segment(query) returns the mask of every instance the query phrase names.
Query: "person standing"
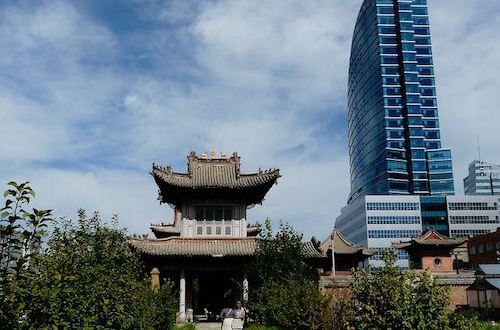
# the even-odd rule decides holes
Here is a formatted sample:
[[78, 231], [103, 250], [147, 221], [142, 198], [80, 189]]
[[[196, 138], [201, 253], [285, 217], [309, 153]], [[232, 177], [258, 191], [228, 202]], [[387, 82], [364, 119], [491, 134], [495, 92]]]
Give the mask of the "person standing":
[[243, 329], [244, 322], [245, 316], [245, 311], [242, 305], [240, 300], [235, 302], [235, 307], [231, 309], [226, 308], [221, 311], [220, 317], [223, 321], [222, 326], [222, 330]]

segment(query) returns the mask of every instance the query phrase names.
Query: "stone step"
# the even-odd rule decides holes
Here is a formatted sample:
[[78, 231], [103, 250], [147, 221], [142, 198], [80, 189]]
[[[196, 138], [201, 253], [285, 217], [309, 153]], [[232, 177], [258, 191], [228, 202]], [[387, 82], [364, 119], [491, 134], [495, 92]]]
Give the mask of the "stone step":
[[221, 323], [215, 322], [206, 322], [202, 323], [197, 323], [196, 326], [196, 330], [220, 330], [221, 328]]

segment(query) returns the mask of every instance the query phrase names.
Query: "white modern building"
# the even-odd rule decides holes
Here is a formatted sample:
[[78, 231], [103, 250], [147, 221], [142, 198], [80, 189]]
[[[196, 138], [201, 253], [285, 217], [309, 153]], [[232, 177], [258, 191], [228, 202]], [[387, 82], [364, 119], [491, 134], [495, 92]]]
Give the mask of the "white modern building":
[[[377, 254], [370, 258], [370, 265], [379, 267], [383, 263], [381, 259], [383, 250], [391, 248], [393, 243], [408, 240], [421, 234], [423, 230], [431, 227], [443, 234], [452, 237], [472, 236], [494, 231], [500, 226], [498, 196], [429, 196], [407, 195], [367, 195], [342, 209], [341, 215], [337, 217], [335, 227], [344, 235], [357, 244], [378, 250]], [[397, 250], [397, 265], [402, 268], [408, 268], [408, 257], [405, 251]]]
[[[340, 232], [346, 236], [355, 243], [363, 245], [370, 248], [377, 249], [379, 252], [370, 258], [370, 264], [374, 266], [382, 265], [381, 255], [383, 250], [391, 248], [392, 243], [411, 238], [421, 234], [422, 228], [422, 223], [420, 207], [420, 200], [419, 196], [413, 195], [366, 195], [355, 202], [343, 208], [341, 214], [336, 220], [336, 226]], [[397, 265], [402, 268], [408, 268], [408, 255], [402, 250], [397, 250], [398, 256]]]
[[500, 165], [485, 162], [479, 160], [475, 160], [469, 164], [468, 172], [469, 170], [468, 176], [463, 179], [465, 195], [500, 195]]
[[447, 215], [449, 226], [449, 237], [474, 236], [495, 231], [500, 225], [500, 213], [499, 209], [498, 196], [447, 196]]

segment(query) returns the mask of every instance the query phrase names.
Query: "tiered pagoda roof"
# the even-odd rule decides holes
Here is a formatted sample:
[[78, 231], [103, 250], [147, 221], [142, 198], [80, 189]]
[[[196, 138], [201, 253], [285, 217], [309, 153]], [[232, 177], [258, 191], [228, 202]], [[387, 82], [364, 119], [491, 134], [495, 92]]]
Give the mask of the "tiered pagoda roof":
[[191, 152], [188, 157], [187, 172], [183, 173], [173, 172], [170, 166], [165, 167], [153, 164], [151, 175], [153, 176], [160, 190], [160, 194], [159, 198], [161, 202], [174, 204], [179, 207], [183, 200], [194, 197], [204, 196], [231, 197], [247, 204], [247, 205], [261, 203], [268, 191], [280, 176], [278, 169], [271, 169], [248, 174], [240, 174], [240, 158], [236, 152], [229, 159], [224, 155], [216, 159], [214, 154], [209, 158], [205, 153], [200, 157], [196, 156], [195, 152]]
[[[243, 256], [254, 256], [260, 240], [252, 237], [246, 238], [192, 238], [170, 237], [168, 238], [151, 240], [146, 238], [142, 239], [133, 238], [129, 241], [132, 246], [142, 253], [147, 255], [156, 256], [185, 257], [220, 257]], [[305, 242], [303, 246], [303, 252], [306, 258], [319, 259], [323, 259], [323, 253], [311, 242]]]

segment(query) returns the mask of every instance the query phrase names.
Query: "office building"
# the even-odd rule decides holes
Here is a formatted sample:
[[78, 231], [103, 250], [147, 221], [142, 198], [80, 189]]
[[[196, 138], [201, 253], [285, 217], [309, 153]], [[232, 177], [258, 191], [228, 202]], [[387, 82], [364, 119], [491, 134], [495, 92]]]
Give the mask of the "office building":
[[478, 160], [475, 160], [469, 164], [468, 172], [468, 176], [463, 179], [465, 195], [500, 195], [500, 165], [493, 164]]
[[350, 159], [351, 191], [348, 201], [349, 205], [365, 195], [411, 194], [434, 195], [454, 195], [453, 177], [450, 150], [443, 148], [441, 141], [427, 4], [427, 0], [364, 0], [355, 27], [352, 42], [348, 83], [348, 134]]
[[[370, 265], [379, 266], [383, 264], [381, 258], [383, 250], [390, 249], [395, 242], [406, 241], [420, 235], [427, 229], [431, 228], [441, 234], [452, 238], [473, 236], [488, 233], [496, 230], [500, 225], [500, 210], [497, 196], [444, 196], [392, 195], [366, 195], [343, 208], [341, 214], [336, 220], [335, 227], [344, 235], [353, 242], [378, 251], [370, 260]], [[397, 266], [408, 269], [408, 254], [403, 250], [397, 250]]]

